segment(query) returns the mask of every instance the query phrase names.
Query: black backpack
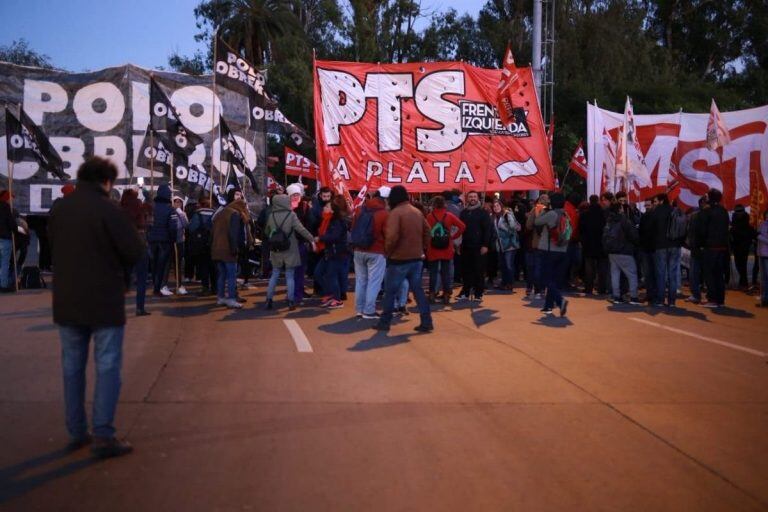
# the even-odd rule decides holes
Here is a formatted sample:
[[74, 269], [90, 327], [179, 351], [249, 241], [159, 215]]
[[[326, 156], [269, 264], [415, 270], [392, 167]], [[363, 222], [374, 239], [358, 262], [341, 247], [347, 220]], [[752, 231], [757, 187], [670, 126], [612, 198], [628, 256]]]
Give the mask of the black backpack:
[[35, 266], [23, 267], [19, 284], [20, 288], [25, 289], [37, 289], [46, 288], [46, 284], [42, 276], [39, 268]]
[[210, 250], [211, 242], [211, 231], [210, 216], [207, 221], [201, 216], [199, 225], [195, 231], [191, 231], [189, 240], [190, 250], [193, 255], [198, 255], [206, 253]]
[[[276, 221], [274, 221], [276, 226], [275, 228], [268, 238], [269, 248], [271, 252], [276, 252], [278, 253], [287, 251], [290, 247], [290, 239], [293, 230], [287, 234], [282, 230], [282, 226], [290, 215], [290, 211], [278, 225]], [[273, 220], [275, 219], [274, 212], [272, 215]]]
[[431, 246], [436, 249], [444, 249], [448, 247], [450, 243], [450, 233], [444, 223], [447, 215], [446, 213], [441, 220], [437, 220], [437, 219], [433, 212], [432, 215], [436, 222], [435, 223], [430, 230]]
[[354, 220], [350, 234], [350, 242], [355, 248], [362, 249], [366, 249], [372, 246], [375, 240], [374, 231], [374, 213], [363, 205], [359, 214]]

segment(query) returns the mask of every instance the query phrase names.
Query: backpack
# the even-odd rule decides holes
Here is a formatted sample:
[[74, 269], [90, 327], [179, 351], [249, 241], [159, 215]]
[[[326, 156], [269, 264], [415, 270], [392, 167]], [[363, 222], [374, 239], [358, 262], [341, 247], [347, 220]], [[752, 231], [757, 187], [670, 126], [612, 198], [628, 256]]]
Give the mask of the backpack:
[[374, 242], [374, 212], [362, 205], [360, 212], [354, 221], [350, 232], [349, 241], [354, 248], [361, 249], [366, 249], [372, 246]]
[[430, 230], [431, 246], [435, 249], [446, 249], [450, 243], [450, 234], [444, 223], [447, 213], [438, 221], [433, 212], [432, 215], [436, 222], [435, 223]]
[[625, 244], [625, 236], [623, 227], [623, 223], [621, 221], [617, 222], [609, 222], [605, 224], [602, 236], [602, 243], [604, 251], [609, 254], [617, 254], [621, 252], [622, 248]]
[[[269, 248], [271, 252], [276, 252], [278, 253], [287, 251], [290, 247], [290, 239], [293, 230], [287, 234], [282, 230], [282, 226], [290, 215], [290, 211], [284, 218], [279, 225], [275, 222], [276, 226], [268, 238]], [[274, 212], [272, 216], [274, 220]]]
[[572, 232], [572, 227], [568, 215], [561, 211], [558, 211], [558, 219], [555, 227], [549, 229], [549, 237], [550, 243], [559, 246], [563, 246], [567, 245], [571, 238]]
[[211, 241], [211, 231], [212, 225], [210, 220], [210, 216], [204, 217], [198, 213], [200, 220], [199, 226], [195, 230], [190, 232], [189, 245], [190, 243], [190, 250], [193, 255], [199, 255], [204, 253], [210, 249]]
[[686, 216], [681, 209], [674, 207], [671, 212], [666, 231], [666, 238], [671, 241], [679, 241], [684, 240], [687, 234], [688, 221]]
[[39, 268], [34, 266], [23, 267], [19, 284], [19, 287], [23, 289], [38, 289], [47, 287]]

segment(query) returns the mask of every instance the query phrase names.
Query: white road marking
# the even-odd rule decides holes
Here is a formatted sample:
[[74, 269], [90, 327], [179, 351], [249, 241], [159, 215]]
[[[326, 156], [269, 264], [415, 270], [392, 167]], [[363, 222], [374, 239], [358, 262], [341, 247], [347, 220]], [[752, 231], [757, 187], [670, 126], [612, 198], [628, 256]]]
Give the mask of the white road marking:
[[739, 345], [704, 336], [698, 334], [668, 326], [655, 322], [638, 318], [631, 317], [628, 319], [638, 322], [664, 329], [669, 331], [699, 339], [708, 342], [729, 348], [741, 351], [760, 357], [767, 357], [768, 353], [763, 352]]
[[291, 335], [297, 348], [298, 352], [313, 352], [311, 344], [296, 320], [290, 319], [284, 319], [283, 321]]

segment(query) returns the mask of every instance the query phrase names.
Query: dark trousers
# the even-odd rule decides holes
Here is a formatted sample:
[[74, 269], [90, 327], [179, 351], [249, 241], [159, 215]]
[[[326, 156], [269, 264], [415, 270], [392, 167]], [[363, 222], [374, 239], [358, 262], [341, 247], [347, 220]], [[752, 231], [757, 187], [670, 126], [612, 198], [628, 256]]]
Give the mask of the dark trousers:
[[461, 252], [461, 264], [463, 280], [462, 281], [462, 293], [467, 294], [472, 292], [476, 295], [482, 295], [485, 289], [484, 280], [485, 256], [480, 254], [480, 247], [462, 247]]
[[584, 257], [584, 289], [585, 293], [590, 294], [595, 290], [595, 281], [597, 281], [596, 286], [596, 290], [598, 294], [602, 294], [606, 293], [608, 285], [607, 281], [607, 277], [609, 266], [608, 258]]
[[298, 247], [301, 260], [301, 264], [294, 269], [294, 296], [292, 300], [297, 303], [303, 301], [304, 297], [304, 287], [308, 256], [307, 245], [300, 241]]
[[152, 272], [154, 292], [158, 293], [163, 286], [167, 284], [166, 273], [172, 250], [171, 242], [150, 242], [150, 256], [152, 264]]
[[202, 285], [205, 290], [211, 290], [213, 286], [215, 286], [217, 282], [216, 275], [216, 265], [213, 264], [211, 257], [210, 250], [208, 250], [196, 255], [192, 258], [194, 262], [195, 272]]
[[654, 251], [641, 250], [639, 254], [641, 272], [643, 277], [643, 281], [646, 289], [646, 300], [650, 302], [654, 302], [658, 300], [657, 295], [657, 282], [654, 259]]
[[734, 263], [739, 276], [739, 281], [738, 283], [739, 287], [746, 288], [748, 285], [748, 278], [747, 265], [749, 253], [749, 248], [743, 248], [734, 248], [733, 253]]
[[702, 256], [702, 261], [704, 269], [705, 280], [707, 284], [707, 301], [722, 305], [724, 304], [725, 294], [725, 281], [726, 269], [729, 264], [729, 255], [727, 250], [718, 250], [704, 249]]
[[543, 261], [542, 270], [547, 289], [544, 308], [551, 308], [555, 306], [560, 307], [564, 301], [560, 290], [560, 282], [568, 267], [568, 256], [566, 252], [542, 251]]
[[348, 270], [347, 256], [342, 258], [333, 258], [327, 259], [325, 268], [323, 290], [325, 294], [330, 295], [337, 300], [341, 300], [342, 294], [347, 291], [342, 289], [342, 285], [345, 280], [344, 272]]
[[134, 267], [136, 283], [136, 309], [139, 311], [144, 310], [146, 293], [147, 281], [149, 266], [149, 254], [146, 250]]
[[452, 260], [436, 260], [428, 262], [429, 274], [429, 291], [433, 296], [437, 290], [437, 279], [439, 273], [440, 281], [444, 294], [450, 296], [452, 291], [452, 286], [450, 274], [451, 272]]

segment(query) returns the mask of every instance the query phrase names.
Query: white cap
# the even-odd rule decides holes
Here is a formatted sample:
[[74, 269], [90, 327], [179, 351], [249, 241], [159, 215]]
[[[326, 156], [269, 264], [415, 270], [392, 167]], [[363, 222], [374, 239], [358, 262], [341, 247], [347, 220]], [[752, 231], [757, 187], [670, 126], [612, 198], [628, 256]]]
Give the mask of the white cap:
[[387, 186], [380, 186], [378, 190], [380, 197], [384, 198], [388, 198], [390, 194], [391, 190], [391, 188]]
[[290, 196], [294, 194], [298, 194], [303, 195], [304, 193], [304, 188], [301, 184], [297, 183], [293, 183], [287, 187], [286, 190], [286, 194]]

